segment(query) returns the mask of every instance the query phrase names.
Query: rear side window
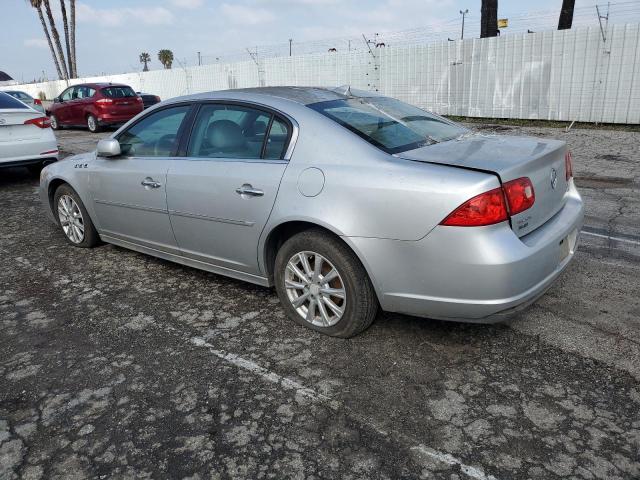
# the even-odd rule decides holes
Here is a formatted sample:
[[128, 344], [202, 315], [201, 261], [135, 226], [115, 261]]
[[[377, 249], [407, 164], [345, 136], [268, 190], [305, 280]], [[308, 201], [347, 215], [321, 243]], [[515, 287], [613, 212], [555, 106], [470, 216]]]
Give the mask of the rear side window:
[[125, 86], [113, 86], [111, 87], [104, 87], [101, 91], [104, 96], [108, 98], [122, 98], [135, 97], [137, 96], [135, 92], [131, 87]]
[[287, 145], [287, 141], [289, 137], [289, 127], [284, 121], [276, 117], [273, 120], [265, 148], [265, 152], [264, 159], [283, 159]]
[[0, 92], [0, 109], [29, 109], [29, 107], [20, 101], [7, 94]]

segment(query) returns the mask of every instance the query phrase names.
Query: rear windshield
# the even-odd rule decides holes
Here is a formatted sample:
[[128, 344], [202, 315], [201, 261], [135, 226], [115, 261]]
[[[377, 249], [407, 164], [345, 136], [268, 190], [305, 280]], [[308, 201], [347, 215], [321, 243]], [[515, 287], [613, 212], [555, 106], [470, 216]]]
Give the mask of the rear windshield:
[[136, 97], [136, 93], [134, 91], [131, 87], [123, 86], [115, 86], [111, 87], [107, 87], [102, 89], [101, 91], [104, 96], [110, 98], [119, 98]]
[[391, 98], [385, 97], [370, 97], [366, 98], [352, 98], [315, 103], [308, 106], [328, 117], [360, 136], [370, 143], [388, 153], [397, 153], [437, 143], [454, 139], [467, 132], [467, 130], [433, 114]]
[[7, 94], [0, 92], [0, 109], [29, 109], [29, 107], [20, 101]]

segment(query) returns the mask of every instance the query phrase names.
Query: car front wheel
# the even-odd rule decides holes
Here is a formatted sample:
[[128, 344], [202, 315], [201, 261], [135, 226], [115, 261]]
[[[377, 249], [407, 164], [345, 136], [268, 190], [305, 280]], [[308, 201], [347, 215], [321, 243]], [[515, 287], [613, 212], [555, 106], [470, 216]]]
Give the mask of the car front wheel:
[[55, 115], [50, 115], [49, 117], [51, 128], [54, 130], [58, 130], [61, 128]]
[[99, 236], [79, 196], [70, 186], [65, 184], [60, 186], [56, 191], [54, 197], [54, 213], [62, 230], [65, 235], [67, 241], [72, 245], [83, 248], [91, 248], [99, 243]]
[[307, 230], [296, 235], [287, 240], [278, 251], [275, 263], [275, 279], [277, 293], [289, 318], [302, 325], [330, 336], [348, 338], [356, 335], [370, 326], [374, 319], [378, 309], [378, 303], [373, 287], [365, 269], [352, 251], [342, 242], [334, 236], [322, 230]]

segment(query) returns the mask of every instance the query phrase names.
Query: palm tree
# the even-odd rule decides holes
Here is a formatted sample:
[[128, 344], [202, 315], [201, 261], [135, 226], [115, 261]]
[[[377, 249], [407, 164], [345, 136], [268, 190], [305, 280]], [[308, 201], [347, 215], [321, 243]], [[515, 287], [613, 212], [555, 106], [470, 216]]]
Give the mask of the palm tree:
[[494, 37], [498, 35], [497, 20], [498, 0], [482, 0], [481, 7], [481, 38]]
[[559, 17], [558, 30], [565, 29], [570, 29], [572, 25], [573, 16], [574, 12], [575, 0], [563, 0], [560, 15]]
[[69, 73], [66, 62], [59, 36], [52, 13], [50, 5], [49, 0], [42, 0], [45, 8], [54, 42], [60, 62], [62, 68], [62, 72], [65, 80], [69, 80]]
[[148, 71], [148, 64], [151, 60], [151, 57], [149, 53], [145, 52], [144, 52], [139, 55], [139, 61], [144, 64], [143, 71]]
[[65, 2], [64, 0], [60, 0], [61, 12], [63, 24], [67, 58], [68, 66], [68, 70], [71, 78], [75, 78], [75, 74], [73, 70], [73, 64], [71, 52], [71, 48], [68, 22]]
[[42, 7], [42, 0], [29, 0], [30, 5], [37, 10], [39, 18], [41, 22], [43, 30], [49, 46], [51, 53], [59, 78], [63, 80], [63, 75], [58, 58], [56, 54], [46, 22], [43, 14]]
[[73, 67], [73, 71], [74, 77], [78, 77], [77, 66], [76, 54], [75, 33], [76, 24], [75, 19], [76, 19], [75, 6], [75, 0], [70, 0], [70, 13], [71, 11], [70, 20], [70, 32], [71, 54], [71, 60]]
[[165, 69], [171, 69], [172, 64], [174, 57], [172, 51], [167, 49], [163, 49], [158, 52], [158, 58], [159, 60], [163, 65]]

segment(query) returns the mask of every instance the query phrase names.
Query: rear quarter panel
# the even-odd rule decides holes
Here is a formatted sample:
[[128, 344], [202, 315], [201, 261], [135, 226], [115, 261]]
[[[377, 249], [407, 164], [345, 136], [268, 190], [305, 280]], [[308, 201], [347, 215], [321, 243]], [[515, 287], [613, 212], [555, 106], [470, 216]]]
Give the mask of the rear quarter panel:
[[[354, 134], [318, 113], [304, 106], [297, 106], [285, 109], [299, 124], [299, 134], [291, 160], [284, 174], [273, 210], [262, 237], [263, 243], [269, 232], [279, 225], [289, 221], [307, 221], [321, 225], [344, 237], [365, 237], [413, 241], [423, 238], [452, 211], [465, 201], [478, 194], [500, 186], [497, 177], [490, 174], [453, 167], [423, 163], [397, 158], [381, 151]], [[304, 196], [300, 190], [300, 177], [308, 168], [317, 168], [324, 173], [324, 186], [317, 196]]]

